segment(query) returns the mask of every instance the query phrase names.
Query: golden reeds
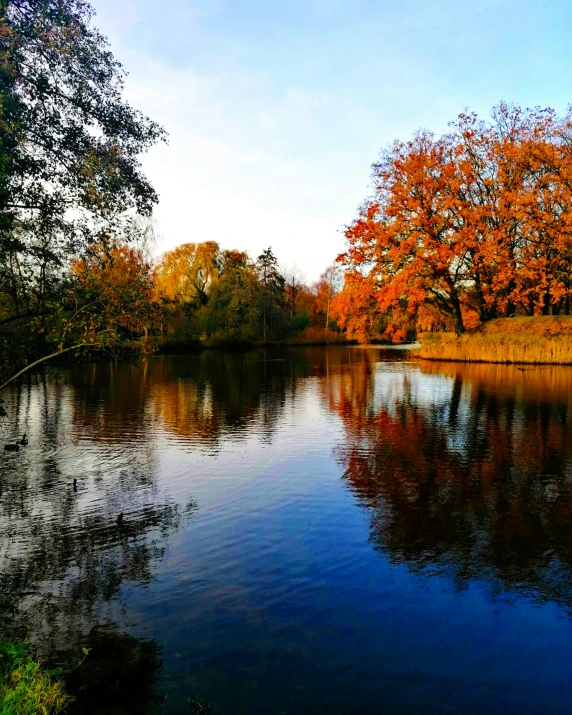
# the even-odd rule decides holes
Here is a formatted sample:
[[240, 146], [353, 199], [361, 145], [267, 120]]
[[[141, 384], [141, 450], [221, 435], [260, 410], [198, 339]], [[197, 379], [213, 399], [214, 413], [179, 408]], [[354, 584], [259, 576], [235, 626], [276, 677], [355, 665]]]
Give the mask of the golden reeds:
[[539, 364], [572, 364], [572, 316], [537, 316], [500, 319], [494, 320], [480, 326], [475, 330], [458, 337], [449, 333], [429, 333], [420, 336], [421, 346], [412, 353], [420, 358], [434, 360], [474, 362]]

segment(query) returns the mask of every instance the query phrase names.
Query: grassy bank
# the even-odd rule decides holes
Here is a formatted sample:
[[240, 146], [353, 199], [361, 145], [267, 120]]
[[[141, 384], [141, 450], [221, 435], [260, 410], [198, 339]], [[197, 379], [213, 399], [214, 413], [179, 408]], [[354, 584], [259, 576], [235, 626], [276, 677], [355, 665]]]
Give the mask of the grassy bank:
[[430, 333], [420, 335], [421, 347], [415, 350], [413, 354], [423, 359], [453, 361], [505, 363], [550, 364], [572, 364], [572, 316], [536, 316], [510, 318], [493, 320], [459, 337], [448, 333]]
[[39, 663], [33, 659], [26, 645], [0, 640], [0, 715], [35, 715], [39, 713], [46, 715], [54, 715], [63, 711], [66, 706], [70, 703], [71, 699], [65, 692], [63, 684], [59, 677], [59, 673], [44, 671]]

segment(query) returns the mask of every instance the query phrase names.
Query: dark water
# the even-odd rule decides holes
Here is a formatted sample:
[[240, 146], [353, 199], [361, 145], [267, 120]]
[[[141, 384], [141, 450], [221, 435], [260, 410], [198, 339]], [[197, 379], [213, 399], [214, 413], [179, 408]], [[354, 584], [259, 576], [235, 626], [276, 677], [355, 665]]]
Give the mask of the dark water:
[[297, 349], [288, 352], [206, 353], [192, 357], [154, 358], [138, 366], [95, 365], [55, 370], [34, 378], [5, 394], [8, 415], [0, 421], [5, 441], [27, 431], [30, 443], [17, 454], [0, 454], [0, 629], [6, 633], [29, 632], [37, 648], [54, 662], [76, 662], [82, 644], [92, 648], [86, 662], [69, 677], [69, 686], [78, 697], [75, 712], [187, 713], [189, 694], [211, 705], [214, 713], [571, 713], [572, 701], [572, 369], [414, 363], [403, 353], [360, 348]]

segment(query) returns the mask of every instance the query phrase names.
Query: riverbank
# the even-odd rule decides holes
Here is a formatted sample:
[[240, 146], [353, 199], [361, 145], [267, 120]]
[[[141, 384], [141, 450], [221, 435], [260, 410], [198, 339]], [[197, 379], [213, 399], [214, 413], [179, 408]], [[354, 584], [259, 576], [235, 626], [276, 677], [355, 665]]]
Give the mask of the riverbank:
[[6, 641], [0, 641], [0, 715], [35, 715], [40, 712], [49, 715], [55, 715], [63, 711], [70, 703], [72, 699], [66, 694], [63, 682], [58, 678], [59, 674], [49, 671], [45, 671], [41, 666], [31, 655], [28, 648], [25, 644]]
[[460, 336], [449, 333], [427, 333], [420, 336], [421, 345], [411, 353], [420, 359], [450, 361], [536, 364], [572, 364], [572, 316], [535, 316], [498, 319], [486, 323]]

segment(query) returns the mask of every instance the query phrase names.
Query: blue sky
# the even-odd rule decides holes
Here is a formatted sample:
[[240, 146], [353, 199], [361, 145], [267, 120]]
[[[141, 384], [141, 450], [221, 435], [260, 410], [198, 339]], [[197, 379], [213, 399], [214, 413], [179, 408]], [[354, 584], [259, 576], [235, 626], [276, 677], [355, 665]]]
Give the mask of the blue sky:
[[344, 246], [340, 229], [354, 218], [358, 205], [369, 192], [369, 168], [382, 148], [397, 138], [406, 139], [420, 126], [441, 133], [458, 113], [467, 107], [485, 116], [501, 99], [527, 106], [552, 106], [562, 113], [572, 101], [572, 0], [393, 0], [267, 0], [91, 0], [97, 14], [95, 23], [110, 39], [113, 51], [129, 73], [125, 89], [131, 102], [165, 125], [170, 135], [169, 146], [155, 148], [144, 158], [144, 166], [161, 197], [156, 213], [160, 251], [188, 241], [217, 240], [223, 248], [244, 248], [254, 256], [270, 244], [284, 268], [296, 264], [308, 280], [314, 280]]

